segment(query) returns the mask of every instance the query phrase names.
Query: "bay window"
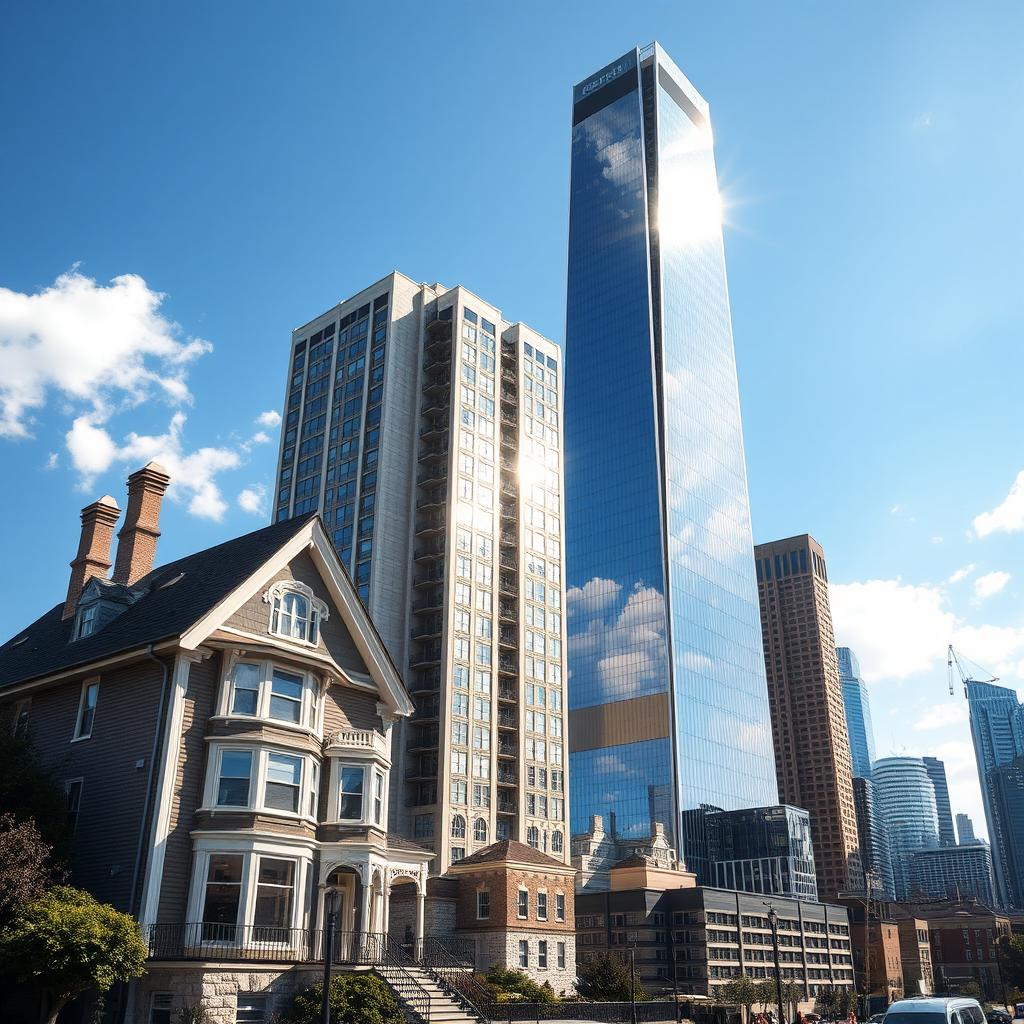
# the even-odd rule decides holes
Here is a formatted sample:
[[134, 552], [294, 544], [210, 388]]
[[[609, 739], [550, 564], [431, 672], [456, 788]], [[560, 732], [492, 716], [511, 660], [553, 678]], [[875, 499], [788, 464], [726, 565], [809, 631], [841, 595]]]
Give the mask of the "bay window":
[[292, 816], [317, 817], [319, 767], [312, 755], [291, 753], [259, 746], [238, 747], [220, 742], [211, 745], [208, 779], [204, 801], [205, 809], [238, 809], [280, 813]]
[[361, 766], [343, 765], [340, 768], [340, 780], [339, 819], [344, 820], [361, 820], [363, 816], [363, 792], [365, 773], [365, 768]]
[[383, 775], [379, 772], [374, 772], [374, 822], [378, 825], [383, 825], [384, 799], [384, 780]]
[[264, 796], [264, 807], [297, 813], [299, 809], [299, 798], [303, 758], [297, 756], [269, 752], [267, 761]]
[[253, 917], [254, 939], [258, 941], [284, 941], [288, 935], [280, 933], [291, 927], [296, 863], [291, 860], [259, 856], [255, 904]]
[[282, 669], [269, 661], [239, 661], [233, 665], [226, 685], [220, 713], [227, 716], [241, 716], [258, 718], [278, 723], [316, 728], [318, 705], [318, 681], [309, 674]]
[[249, 751], [224, 750], [221, 755], [216, 801], [218, 806], [233, 806], [248, 807], [250, 802], [251, 776], [253, 752]]
[[295, 723], [300, 723], [302, 708], [303, 678], [280, 670], [274, 670], [271, 679], [271, 692], [269, 708], [269, 717], [278, 720]]
[[209, 859], [205, 887], [202, 920], [202, 937], [204, 941], [235, 941], [241, 898], [243, 866], [243, 854], [212, 854]]

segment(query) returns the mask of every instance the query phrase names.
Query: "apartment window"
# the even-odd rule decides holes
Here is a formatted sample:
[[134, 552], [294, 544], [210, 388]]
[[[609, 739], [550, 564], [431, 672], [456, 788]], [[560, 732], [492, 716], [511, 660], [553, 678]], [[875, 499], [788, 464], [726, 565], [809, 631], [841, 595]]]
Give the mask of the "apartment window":
[[253, 921], [255, 941], [287, 941], [286, 930], [290, 928], [292, 919], [292, 907], [295, 877], [295, 862], [291, 860], [259, 856], [255, 909]]
[[486, 843], [488, 830], [486, 821], [482, 818], [477, 818], [474, 823], [474, 841], [478, 843]]
[[477, 920], [483, 920], [489, 919], [490, 911], [489, 892], [485, 890], [477, 893]]
[[235, 1024], [265, 1024], [267, 1017], [267, 997], [261, 994], [243, 993], [239, 992], [237, 998]]
[[536, 909], [537, 919], [543, 921], [547, 921], [548, 911], [548, 898], [546, 892], [538, 892], [536, 899]]
[[518, 963], [521, 968], [529, 968], [529, 949], [528, 940], [519, 940], [518, 945]]
[[551, 849], [553, 853], [562, 853], [564, 846], [563, 834], [557, 830], [552, 833], [551, 840]]
[[539, 940], [537, 946], [537, 964], [539, 969], [547, 969], [548, 963], [547, 959], [548, 945], [547, 940]]
[[456, 863], [465, 858], [465, 847], [461, 846], [453, 846], [451, 850], [451, 862]]
[[555, 894], [555, 920], [559, 922], [565, 922], [565, 895], [561, 893]]
[[243, 864], [243, 855], [230, 853], [216, 854], [210, 856], [205, 890], [203, 916], [203, 941], [234, 941], [240, 905]]
[[529, 902], [529, 896], [528, 891], [524, 889], [519, 889], [517, 895], [517, 917], [520, 919], [526, 919], [528, 916]]
[[250, 788], [253, 753], [249, 751], [225, 750], [221, 753], [217, 792], [217, 806], [235, 806], [248, 807], [250, 802]]
[[451, 796], [451, 802], [459, 804], [467, 804], [468, 788], [466, 781], [453, 781], [450, 788]]
[[172, 993], [152, 993], [150, 1008], [149, 1024], [171, 1024], [172, 1019], [171, 1015], [172, 1011]]
[[527, 830], [527, 844], [535, 849], [539, 849], [539, 831], [536, 826], [530, 826]]
[[98, 698], [99, 683], [95, 681], [83, 683], [81, 694], [78, 713], [74, 735], [75, 740], [91, 737]]
[[464, 816], [460, 815], [455, 815], [452, 820], [451, 829], [451, 837], [457, 839], [465, 839], [466, 835], [466, 820]]
[[295, 581], [284, 581], [274, 585], [269, 592], [269, 600], [272, 606], [270, 632], [279, 636], [313, 645], [318, 644], [320, 622], [328, 617], [327, 605], [314, 597], [310, 588]]
[[434, 835], [434, 819], [432, 814], [419, 814], [414, 817], [414, 838], [432, 838]]
[[566, 943], [561, 941], [556, 944], [556, 964], [559, 969], [564, 969], [566, 966]]
[[344, 765], [340, 766], [340, 782], [339, 819], [344, 820], [361, 820], [363, 816], [363, 792], [365, 776], [365, 768], [361, 766]]
[[75, 831], [80, 809], [84, 780], [80, 778], [65, 781], [64, 787], [65, 799], [65, 807], [68, 819], [69, 829], [72, 835]]
[[288, 811], [294, 813], [298, 813], [302, 766], [302, 757], [270, 752], [268, 756], [265, 781], [264, 806], [271, 809]]

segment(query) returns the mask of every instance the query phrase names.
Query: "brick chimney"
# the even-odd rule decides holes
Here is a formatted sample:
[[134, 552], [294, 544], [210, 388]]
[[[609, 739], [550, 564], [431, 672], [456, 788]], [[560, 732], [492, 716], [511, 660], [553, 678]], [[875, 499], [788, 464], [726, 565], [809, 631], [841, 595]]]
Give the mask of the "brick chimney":
[[128, 477], [128, 502], [124, 524], [118, 535], [118, 545], [113, 575], [113, 582], [130, 586], [152, 570], [155, 558], [157, 541], [160, 535], [159, 518], [161, 503], [170, 481], [169, 473], [155, 460]]
[[110, 554], [114, 528], [120, 516], [119, 506], [112, 496], [106, 495], [81, 510], [81, 533], [77, 557], [70, 564], [72, 570], [62, 619], [67, 619], [74, 615], [78, 600], [87, 582], [94, 577], [106, 578], [111, 566]]

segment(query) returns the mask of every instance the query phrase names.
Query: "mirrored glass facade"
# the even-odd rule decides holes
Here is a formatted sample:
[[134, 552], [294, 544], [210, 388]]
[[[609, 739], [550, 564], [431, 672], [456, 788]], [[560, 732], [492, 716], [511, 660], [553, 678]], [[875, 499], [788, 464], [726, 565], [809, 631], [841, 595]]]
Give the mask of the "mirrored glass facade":
[[657, 46], [628, 53], [576, 87], [574, 94], [567, 322], [566, 439], [567, 548], [573, 832], [584, 832], [589, 814], [614, 815], [618, 832], [625, 836], [650, 834], [653, 813], [676, 835], [682, 811], [708, 804], [727, 809], [776, 804], [777, 792], [763, 657], [716, 175], [707, 105]]

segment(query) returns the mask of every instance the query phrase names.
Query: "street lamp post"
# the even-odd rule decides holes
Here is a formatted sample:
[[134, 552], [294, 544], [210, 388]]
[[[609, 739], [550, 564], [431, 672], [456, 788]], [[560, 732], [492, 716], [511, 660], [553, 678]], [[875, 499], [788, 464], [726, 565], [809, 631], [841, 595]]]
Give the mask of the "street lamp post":
[[782, 988], [778, 934], [778, 916], [773, 905], [769, 904], [768, 919], [772, 935], [774, 962], [774, 974], [777, 1002], [779, 1014], [779, 1024], [786, 1024], [783, 1009], [783, 997]]
[[636, 949], [636, 935], [634, 932], [632, 942], [629, 948], [630, 972], [630, 992], [631, 1014], [631, 1024], [637, 1024], [636, 1000], [635, 996], [636, 980], [635, 955]]
[[320, 1024], [330, 1024], [330, 992], [331, 970], [333, 955], [333, 938], [336, 925], [336, 903], [337, 893], [333, 890], [328, 890], [325, 894], [324, 904], [325, 916], [323, 939], [324, 966], [323, 971], [323, 987], [320, 1018]]

